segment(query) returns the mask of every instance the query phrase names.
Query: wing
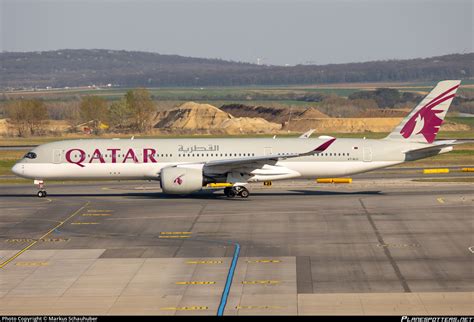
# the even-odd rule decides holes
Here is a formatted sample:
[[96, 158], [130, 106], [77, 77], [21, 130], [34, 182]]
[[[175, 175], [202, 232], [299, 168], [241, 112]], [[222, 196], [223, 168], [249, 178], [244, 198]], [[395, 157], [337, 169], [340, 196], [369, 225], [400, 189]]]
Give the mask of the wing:
[[275, 165], [278, 161], [288, 159], [312, 155], [323, 152], [337, 139], [331, 138], [314, 149], [300, 153], [296, 153], [285, 155], [273, 155], [232, 159], [217, 160], [206, 162], [203, 168], [204, 172], [208, 174], [221, 174], [232, 171], [238, 171], [249, 172], [253, 170], [258, 169], [266, 165]]

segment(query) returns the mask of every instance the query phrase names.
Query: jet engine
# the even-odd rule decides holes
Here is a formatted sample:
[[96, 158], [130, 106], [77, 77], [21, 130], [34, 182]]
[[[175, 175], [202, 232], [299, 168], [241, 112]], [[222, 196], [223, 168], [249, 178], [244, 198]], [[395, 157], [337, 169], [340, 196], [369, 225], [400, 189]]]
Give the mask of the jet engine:
[[164, 193], [173, 194], [185, 194], [195, 192], [201, 190], [204, 184], [204, 177], [201, 169], [197, 169], [180, 167], [169, 167], [161, 169], [160, 178], [161, 187]]

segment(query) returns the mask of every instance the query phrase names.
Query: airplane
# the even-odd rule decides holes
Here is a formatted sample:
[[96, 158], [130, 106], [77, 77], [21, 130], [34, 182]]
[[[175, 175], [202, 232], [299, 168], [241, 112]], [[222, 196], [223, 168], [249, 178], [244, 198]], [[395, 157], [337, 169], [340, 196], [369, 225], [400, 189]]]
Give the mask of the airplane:
[[461, 82], [457, 80], [446, 80], [438, 83], [431, 91], [388, 136], [382, 139], [369, 139], [339, 138], [324, 136], [309, 138], [311, 131], [298, 138], [261, 138], [131, 139], [94, 139], [58, 141], [37, 146], [13, 166], [12, 172], [21, 177], [32, 179], [38, 186], [37, 197], [43, 197], [47, 195], [43, 180], [107, 179], [112, 180], [159, 180], [163, 192], [167, 194], [188, 194], [199, 191], [210, 183], [230, 183], [223, 191], [228, 198], [238, 197], [247, 198], [250, 193], [246, 187], [247, 183], [302, 178], [319, 178], [351, 175], [392, 166], [449, 152], [457, 144], [465, 143], [470, 140], [434, 140]]

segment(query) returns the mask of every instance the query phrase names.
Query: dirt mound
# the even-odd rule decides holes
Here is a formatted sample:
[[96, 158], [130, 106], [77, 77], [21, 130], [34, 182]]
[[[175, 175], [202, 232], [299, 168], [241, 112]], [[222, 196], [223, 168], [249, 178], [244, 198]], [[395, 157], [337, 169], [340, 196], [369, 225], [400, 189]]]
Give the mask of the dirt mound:
[[192, 102], [187, 102], [176, 108], [166, 111], [158, 113], [157, 117], [159, 121], [155, 126], [155, 128], [185, 130], [205, 130], [217, 127], [225, 121], [231, 118], [232, 116], [209, 104], [200, 104]]
[[254, 133], [272, 133], [281, 129], [281, 125], [267, 121], [263, 118], [235, 117], [209, 104], [201, 104], [193, 102], [187, 102], [176, 108], [166, 111], [158, 113], [155, 128], [165, 132], [190, 133], [227, 134]]
[[383, 117], [381, 118], [390, 117], [405, 117], [412, 110], [410, 109], [368, 109], [362, 111], [355, 116], [356, 117]]
[[441, 129], [441, 131], [467, 131], [471, 130], [471, 127], [469, 125], [465, 124], [457, 123], [446, 121], [442, 124]]
[[318, 110], [314, 108], [293, 108], [293, 109], [281, 107], [252, 106], [241, 104], [226, 104], [221, 107], [221, 110], [231, 114], [232, 115], [238, 117], [260, 117], [270, 122], [279, 123], [283, 124], [285, 122], [289, 119], [291, 112], [291, 118], [327, 118], [328, 116]]
[[[283, 129], [298, 132], [304, 132], [310, 129], [315, 129], [317, 133], [346, 133], [369, 132], [390, 132], [402, 121], [403, 117], [395, 117], [391, 118], [387, 117], [383, 118], [377, 118], [344, 118], [300, 119], [297, 120], [292, 118], [290, 122], [285, 123]], [[444, 122], [440, 130], [447, 131], [462, 131], [471, 130], [468, 125], [449, 122]]]
[[292, 119], [295, 118], [307, 119], [322, 118], [330, 118], [327, 115], [314, 108], [309, 108], [303, 111], [293, 111], [292, 115]]
[[[49, 120], [43, 127], [45, 131], [51, 134], [54, 134], [66, 132], [70, 126], [67, 121], [61, 120]], [[15, 128], [15, 126], [9, 123], [7, 119], [0, 119], [0, 136], [13, 136], [17, 135], [17, 131]]]
[[8, 124], [6, 119], [0, 119], [0, 135], [5, 135], [8, 131]]
[[336, 132], [343, 133], [366, 132], [390, 132], [394, 127], [400, 123], [401, 118], [325, 118], [321, 119], [315, 118], [313, 119], [301, 119], [297, 120], [293, 119], [288, 123], [285, 124], [284, 129], [294, 131], [304, 132], [308, 129], [315, 129], [317, 133], [331, 133]]
[[256, 118], [240, 117], [238, 118], [234, 118], [227, 120], [221, 124], [221, 129], [227, 134], [232, 134], [255, 133], [274, 133], [278, 132], [281, 128], [281, 124], [269, 122], [262, 118]]

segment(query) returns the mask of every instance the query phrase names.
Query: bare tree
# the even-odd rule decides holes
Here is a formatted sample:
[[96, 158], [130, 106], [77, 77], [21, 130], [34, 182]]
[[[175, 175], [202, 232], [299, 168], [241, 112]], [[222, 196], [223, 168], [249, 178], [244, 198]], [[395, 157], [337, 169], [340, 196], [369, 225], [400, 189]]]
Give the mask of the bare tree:
[[80, 120], [85, 123], [88, 122], [88, 126], [91, 128], [94, 133], [99, 133], [101, 130], [101, 126], [103, 122], [108, 122], [109, 118], [109, 112], [108, 108], [107, 103], [104, 99], [98, 96], [84, 96], [81, 100], [79, 107], [79, 112]]
[[143, 88], [138, 89], [130, 90], [125, 94], [125, 100], [131, 112], [131, 123], [132, 129], [141, 132], [145, 132], [149, 131], [152, 127], [152, 121], [156, 114], [156, 109], [152, 101], [148, 90]]
[[113, 103], [112, 103], [109, 109], [110, 119], [111, 125], [116, 129], [125, 129], [130, 126], [130, 120], [132, 112], [125, 99], [122, 99]]
[[45, 105], [42, 101], [35, 99], [30, 100], [22, 100], [14, 101], [8, 104], [6, 110], [7, 117], [9, 118], [9, 123], [12, 124], [17, 132], [18, 136], [39, 135], [43, 134], [45, 131], [45, 127], [48, 122], [48, 113]]

